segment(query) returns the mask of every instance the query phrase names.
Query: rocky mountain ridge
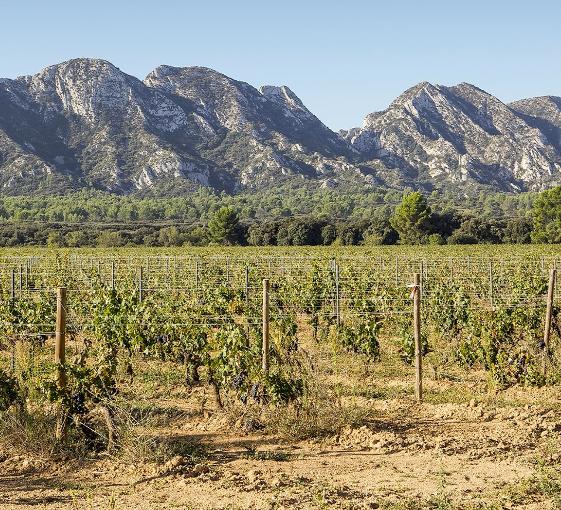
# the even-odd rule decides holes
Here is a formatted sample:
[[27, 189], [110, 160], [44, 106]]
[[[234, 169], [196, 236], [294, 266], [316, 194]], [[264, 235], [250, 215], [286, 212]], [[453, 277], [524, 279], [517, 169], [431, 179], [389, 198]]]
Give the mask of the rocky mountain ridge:
[[541, 189], [561, 182], [561, 97], [530, 98], [507, 105], [477, 87], [464, 83], [451, 87], [420, 83], [397, 98], [385, 111], [368, 114], [362, 127], [336, 133], [325, 126], [286, 85], [255, 87], [204, 67], [157, 66], [143, 81], [126, 74], [107, 61], [92, 59], [76, 59], [47, 68], [33, 76], [0, 80], [0, 192], [10, 194], [63, 191], [84, 188], [94, 188], [124, 194], [147, 190], [156, 193], [185, 193], [201, 185], [228, 192], [266, 188], [287, 179], [303, 179], [320, 187], [357, 186], [410, 187], [429, 190], [445, 186], [478, 187], [515, 192], [530, 189]]

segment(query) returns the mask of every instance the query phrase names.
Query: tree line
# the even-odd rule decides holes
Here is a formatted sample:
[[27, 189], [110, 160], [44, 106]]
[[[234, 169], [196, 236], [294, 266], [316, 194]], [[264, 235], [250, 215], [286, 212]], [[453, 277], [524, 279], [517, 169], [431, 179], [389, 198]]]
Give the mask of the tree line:
[[[383, 196], [374, 192], [366, 192], [363, 207], [353, 193], [340, 195], [352, 212], [343, 218], [326, 214], [325, 207], [305, 213], [283, 208], [282, 201], [276, 203], [281, 210], [274, 214], [256, 197], [222, 197], [203, 191], [182, 199], [119, 197], [92, 192], [82, 192], [72, 197], [4, 197], [0, 199], [0, 246], [43, 245], [56, 247], [181, 246], [201, 246], [217, 244], [267, 246], [343, 245], [526, 243], [532, 242], [561, 243], [561, 186], [541, 193], [514, 197], [480, 197], [481, 211], [477, 212], [450, 202], [445, 195], [436, 196], [409, 191], [398, 195], [388, 192]], [[336, 200], [337, 196], [314, 196], [313, 203], [319, 206], [322, 200]], [[494, 217], [484, 205], [501, 209], [502, 213]], [[118, 220], [123, 211], [128, 211], [129, 220]], [[275, 200], [269, 195], [265, 200], [271, 207]], [[264, 209], [258, 214], [258, 208], [253, 201]], [[192, 210], [199, 210], [197, 214], [186, 214]], [[511, 216], [504, 213], [512, 207]]]

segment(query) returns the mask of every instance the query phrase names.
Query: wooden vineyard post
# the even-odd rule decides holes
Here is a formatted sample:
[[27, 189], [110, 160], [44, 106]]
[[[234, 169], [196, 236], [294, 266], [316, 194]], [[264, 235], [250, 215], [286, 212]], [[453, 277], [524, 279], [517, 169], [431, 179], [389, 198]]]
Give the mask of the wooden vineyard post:
[[[66, 288], [57, 288], [57, 295], [56, 327], [55, 332], [55, 362], [57, 366], [57, 385], [60, 392], [64, 391], [67, 382], [66, 378], [65, 363], [65, 344], [66, 322]], [[60, 409], [57, 425], [56, 434], [56, 438], [60, 440], [65, 437], [66, 427], [66, 417]]]
[[543, 376], [546, 376], [547, 362], [549, 355], [549, 344], [551, 328], [554, 294], [556, 279], [556, 269], [551, 269], [548, 287], [545, 321], [543, 347], [544, 350], [542, 372]]
[[414, 278], [413, 290], [412, 294], [413, 300], [413, 322], [415, 351], [415, 372], [416, 376], [415, 387], [415, 394], [417, 402], [422, 402], [422, 357], [421, 334], [421, 300], [420, 277], [420, 273], [415, 273]]
[[12, 302], [15, 298], [15, 270], [16, 269], [12, 268], [11, 275], [11, 296]]
[[491, 260], [489, 263], [488, 273], [489, 283], [489, 298], [490, 304], [492, 309], [494, 309], [494, 291], [493, 286], [494, 288], [493, 279], [493, 264]]
[[423, 296], [424, 275], [425, 271], [424, 267], [424, 263], [423, 259], [420, 263], [420, 269], [419, 267], [420, 274], [419, 279], [420, 277], [419, 284], [419, 290], [420, 298], [424, 297]]
[[335, 273], [335, 307], [336, 325], [339, 326], [341, 322], [340, 317], [340, 287], [339, 276], [340, 276], [338, 263], [337, 265], [336, 261], [334, 265]]
[[250, 304], [249, 303], [249, 267], [247, 264], [245, 267], [244, 293], [245, 301], [246, 305]]
[[[13, 374], [16, 368], [16, 356], [17, 340], [15, 340], [12, 346], [11, 357], [11, 368]], [[15, 270], [16, 269], [12, 268], [11, 273], [11, 292], [10, 297], [12, 304], [15, 300]]]
[[116, 261], [112, 260], [111, 265], [111, 289], [114, 290], [115, 290], [115, 262]]
[[262, 369], [264, 377], [268, 377], [269, 373], [269, 303], [269, 279], [263, 279], [263, 294], [262, 317], [263, 322], [262, 327]]
[[[249, 299], [250, 281], [250, 277], [249, 266], [247, 263], [245, 267], [244, 290], [244, 295], [246, 315], [249, 313]], [[245, 331], [246, 333], [246, 347], [249, 348], [250, 346], [250, 319], [248, 319]]]
[[139, 302], [143, 302], [143, 269], [142, 265], [139, 269], [138, 286]]

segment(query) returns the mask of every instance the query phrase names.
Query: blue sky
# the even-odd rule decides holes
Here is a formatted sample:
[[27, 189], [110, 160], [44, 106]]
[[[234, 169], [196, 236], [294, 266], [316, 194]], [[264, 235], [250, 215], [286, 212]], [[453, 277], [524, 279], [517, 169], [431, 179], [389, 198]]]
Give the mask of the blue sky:
[[72, 58], [86, 56], [108, 59], [125, 72], [142, 78], [159, 63], [179, 66], [204, 65], [256, 86], [263, 84], [284, 84], [290, 86], [309, 108], [331, 128], [338, 129], [359, 125], [367, 113], [384, 108], [405, 89], [423, 80], [447, 85], [466, 81], [477, 85], [505, 101], [546, 94], [561, 95], [561, 1], [465, 0], [460, 2], [433, 0], [354, 1], [280, 0], [273, 1], [213, 0], [186, 1], [102, 0], [91, 1], [43, 0], [0, 0], [0, 78], [35, 73], [45, 66]]

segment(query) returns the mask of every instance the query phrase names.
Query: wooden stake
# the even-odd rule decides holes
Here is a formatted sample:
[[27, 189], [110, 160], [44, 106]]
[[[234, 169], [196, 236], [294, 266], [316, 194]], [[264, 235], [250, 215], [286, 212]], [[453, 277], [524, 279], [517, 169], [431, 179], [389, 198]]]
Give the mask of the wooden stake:
[[66, 376], [63, 365], [65, 362], [65, 343], [66, 321], [66, 288], [61, 287], [57, 289], [57, 306], [56, 319], [55, 342], [55, 362], [58, 366], [58, 385], [61, 390], [66, 386]]
[[[244, 294], [246, 309], [246, 314], [250, 313], [249, 312], [249, 290], [250, 280], [249, 265], [246, 264], [245, 269], [244, 290]], [[245, 330], [246, 334], [246, 347], [249, 348], [250, 346], [250, 325], [248, 320]]]
[[548, 287], [544, 333], [544, 345], [543, 347], [544, 351], [542, 371], [543, 375], [546, 375], [547, 362], [549, 355], [549, 344], [551, 328], [554, 294], [556, 279], [556, 269], [551, 269]]
[[139, 302], [142, 302], [143, 300], [143, 269], [142, 265], [139, 269], [138, 292], [139, 290]]
[[263, 321], [262, 328], [262, 369], [264, 377], [268, 377], [269, 373], [269, 299], [269, 279], [263, 279], [263, 296], [262, 317]]
[[420, 273], [415, 273], [414, 277], [413, 294], [413, 324], [415, 348], [415, 371], [416, 375], [415, 390], [415, 395], [418, 402], [422, 402], [422, 357], [421, 334], [421, 300], [420, 277]]
[[[57, 366], [57, 383], [59, 390], [63, 391], [66, 387], [67, 381], [65, 367], [65, 344], [66, 322], [66, 288], [57, 288], [57, 307], [56, 318], [55, 341], [55, 362]], [[63, 410], [60, 408], [57, 422], [56, 437], [59, 440], [64, 438], [66, 431], [66, 424], [67, 418]]]
[[339, 267], [337, 263], [335, 263], [335, 309], [336, 323], [338, 327], [341, 323], [340, 318], [340, 297], [339, 274]]
[[493, 280], [493, 264], [491, 260], [489, 263], [488, 273], [489, 281], [489, 299], [491, 307], [492, 308], [494, 308], [494, 292], [493, 285], [494, 287]]
[[245, 273], [244, 290], [244, 294], [246, 306], [249, 302], [249, 267], [247, 264], [245, 267]]

